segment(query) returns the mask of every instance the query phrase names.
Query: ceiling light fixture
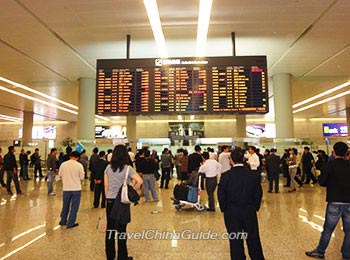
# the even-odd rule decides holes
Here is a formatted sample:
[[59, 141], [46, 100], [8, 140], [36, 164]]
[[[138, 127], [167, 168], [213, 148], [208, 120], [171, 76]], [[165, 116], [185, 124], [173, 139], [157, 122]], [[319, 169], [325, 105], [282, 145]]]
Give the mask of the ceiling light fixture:
[[0, 115], [0, 119], [9, 121], [14, 122], [20, 122], [24, 120], [21, 118], [14, 117], [1, 114]]
[[324, 99], [320, 101], [316, 102], [304, 107], [298, 109], [293, 111], [293, 114], [303, 111], [322, 104], [333, 100], [350, 94], [350, 91], [346, 91], [344, 92], [343, 92], [334, 96]]
[[17, 91], [12, 90], [2, 86], [0, 86], [0, 90], [2, 90], [9, 93], [25, 98], [42, 104], [59, 109], [60, 110], [66, 111], [66, 112], [77, 115], [79, 113], [76, 111], [74, 111], [70, 109], [64, 108], [66, 107], [59, 106], [55, 104], [39, 99], [25, 94]]
[[78, 106], [76, 106], [67, 102], [61, 100], [33, 89], [29, 87], [19, 83], [13, 81], [0, 76], [0, 80], [7, 83], [25, 90], [43, 97], [56, 102], [72, 108], [74, 109], [78, 109]]
[[207, 36], [209, 25], [211, 13], [212, 4], [212, 0], [200, 0], [199, 7], [198, 25], [197, 30], [197, 35], [196, 56], [199, 57], [203, 57], [205, 52], [206, 44], [207, 40]]
[[143, 0], [144, 5], [146, 9], [149, 20], [153, 33], [159, 53], [159, 54], [161, 58], [167, 58], [168, 54], [166, 46], [165, 39], [161, 24], [159, 12], [157, 2], [156, 0]]
[[304, 100], [293, 105], [293, 106], [291, 107], [296, 108], [303, 105], [313, 101], [324, 96], [332, 93], [348, 86], [350, 86], [350, 81], [348, 81], [344, 83], [334, 87], [328, 90], [318, 94], [310, 98]]

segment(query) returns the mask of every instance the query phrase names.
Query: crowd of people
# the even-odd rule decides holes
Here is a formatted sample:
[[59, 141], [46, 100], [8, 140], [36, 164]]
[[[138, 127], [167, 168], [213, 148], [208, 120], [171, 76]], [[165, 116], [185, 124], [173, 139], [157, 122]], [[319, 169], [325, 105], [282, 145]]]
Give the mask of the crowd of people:
[[[130, 220], [130, 215], [125, 218], [129, 221], [118, 222], [111, 216], [115, 202], [119, 198], [124, 180], [137, 189], [141, 189], [146, 203], [157, 202], [159, 198], [157, 191], [157, 182], [160, 178], [159, 189], [169, 189], [171, 184], [170, 180], [176, 175], [178, 182], [191, 182], [191, 177], [201, 175], [201, 182], [196, 184], [206, 190], [208, 198], [208, 211], [215, 211], [214, 193], [218, 185], [218, 197], [220, 208], [224, 215], [225, 224], [228, 232], [234, 232], [249, 231], [248, 245], [249, 253], [252, 259], [264, 259], [262, 248], [259, 236], [258, 223], [256, 212], [259, 210], [262, 197], [261, 180], [266, 173], [269, 183], [268, 193], [279, 193], [279, 181], [281, 171], [286, 179], [284, 186], [289, 188], [288, 192], [296, 192], [296, 184], [300, 188], [306, 184], [319, 184], [327, 187], [327, 209], [325, 227], [318, 247], [314, 250], [305, 253], [309, 256], [319, 258], [323, 256], [329, 241], [329, 235], [334, 229], [340, 217], [344, 215], [343, 220], [345, 236], [342, 252], [346, 260], [349, 253], [349, 212], [349, 182], [343, 183], [350, 178], [345, 173], [349, 167], [348, 161], [344, 166], [344, 161], [348, 160], [348, 146], [342, 142], [334, 147], [334, 153], [329, 158], [323, 150], [311, 153], [309, 147], [304, 147], [301, 155], [296, 148], [285, 149], [282, 156], [278, 156], [276, 148], [266, 149], [262, 155], [257, 147], [251, 146], [246, 150], [237, 148], [232, 151], [230, 146], [222, 146], [218, 155], [210, 146], [204, 152], [199, 145], [195, 145], [193, 153], [189, 153], [186, 149], [179, 148], [174, 156], [169, 148], [164, 148], [160, 155], [156, 151], [146, 147], [139, 150], [134, 154], [131, 148], [127, 148], [123, 145], [117, 145], [113, 150], [101, 151], [95, 146], [89, 159], [85, 150], [78, 152], [69, 147], [57, 157], [58, 152], [57, 148], [52, 148], [46, 160], [46, 177], [49, 196], [56, 196], [53, 186], [55, 178], [62, 179], [63, 202], [60, 225], [72, 228], [79, 225], [76, 221], [81, 195], [81, 181], [85, 178], [90, 180], [90, 190], [94, 192], [93, 208], [106, 208], [107, 218], [107, 230], [117, 232], [118, 246], [118, 259], [133, 259], [127, 255], [126, 239], [118, 237], [120, 233], [126, 231], [127, 224]], [[2, 158], [0, 147], [0, 184], [7, 189], [8, 195], [14, 195], [10, 187], [13, 180], [18, 195], [23, 194], [20, 187], [19, 176], [24, 180], [29, 180], [28, 167], [34, 167], [34, 180], [44, 177], [42, 170], [42, 160], [37, 147], [30, 157], [31, 152], [22, 149], [19, 156], [20, 172], [18, 177], [18, 168], [15, 153], [15, 147], [9, 145], [7, 154]], [[116, 255], [114, 235], [106, 231], [106, 251], [107, 259], [114, 259]], [[238, 254], [244, 259], [243, 241], [230, 240], [231, 255], [232, 259]], [[341, 175], [336, 181], [333, 180], [335, 166]], [[339, 214], [337, 220], [328, 215], [336, 209]], [[7, 183], [4, 182], [4, 172], [7, 172]], [[329, 161], [334, 161], [334, 168], [329, 166]], [[336, 191], [330, 189], [341, 189]]]

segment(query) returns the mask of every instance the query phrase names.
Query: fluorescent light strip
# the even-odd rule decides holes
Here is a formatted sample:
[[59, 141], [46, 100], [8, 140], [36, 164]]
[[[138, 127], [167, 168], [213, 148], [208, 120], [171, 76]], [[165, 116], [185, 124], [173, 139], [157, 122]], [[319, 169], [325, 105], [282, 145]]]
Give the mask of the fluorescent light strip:
[[313, 101], [324, 96], [332, 93], [348, 86], [350, 86], [350, 81], [348, 81], [344, 83], [333, 88], [316, 95], [312, 97], [295, 104], [291, 107], [296, 108], [300, 106]]
[[2, 119], [14, 122], [19, 122], [24, 120], [21, 118], [14, 117], [1, 114], [0, 115], [0, 119]]
[[293, 114], [303, 111], [308, 109], [322, 104], [333, 100], [350, 94], [350, 91], [346, 91], [344, 92], [343, 92], [339, 94], [323, 100], [316, 102], [304, 107], [298, 109], [293, 111]]
[[77, 108], [79, 107], [61, 100], [48, 95], [33, 89], [29, 87], [13, 81], [0, 76], [0, 80], [10, 84], [14, 86], [18, 87], [35, 94], [39, 95], [48, 99], [72, 108], [75, 109], [79, 109]]
[[209, 25], [211, 13], [212, 4], [212, 0], [200, 0], [199, 7], [198, 25], [197, 30], [197, 35], [196, 56], [199, 57], [203, 57], [205, 52], [206, 44], [207, 40], [207, 36]]
[[109, 118], [98, 115], [95, 115], [96, 120], [97, 119], [101, 119], [105, 121], [111, 121]]
[[57, 105], [40, 99], [24, 94], [7, 88], [2, 86], [0, 86], [0, 90], [2, 90], [9, 93], [25, 98], [42, 104], [47, 105], [51, 107], [54, 107], [60, 110], [66, 111], [66, 112], [77, 115], [78, 113], [79, 112], [75, 111]]
[[149, 20], [153, 33], [159, 53], [161, 58], [167, 58], [168, 54], [166, 46], [165, 39], [161, 24], [159, 12], [157, 2], [156, 0], [143, 0], [144, 5], [146, 9]]

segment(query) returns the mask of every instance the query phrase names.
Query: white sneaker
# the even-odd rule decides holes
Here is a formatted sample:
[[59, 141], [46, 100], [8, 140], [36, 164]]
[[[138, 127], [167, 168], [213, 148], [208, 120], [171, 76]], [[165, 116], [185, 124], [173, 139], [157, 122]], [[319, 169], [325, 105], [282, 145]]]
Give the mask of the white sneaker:
[[48, 195], [50, 196], [56, 196], [56, 194], [57, 193], [53, 192]]

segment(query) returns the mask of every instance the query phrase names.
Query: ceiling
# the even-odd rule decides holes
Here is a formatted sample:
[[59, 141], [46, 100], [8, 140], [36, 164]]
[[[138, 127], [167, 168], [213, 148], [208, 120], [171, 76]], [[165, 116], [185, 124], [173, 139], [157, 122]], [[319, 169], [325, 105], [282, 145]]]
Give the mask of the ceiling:
[[[0, 76], [25, 85], [41, 92], [78, 106], [78, 79], [82, 77], [95, 77], [96, 60], [106, 58], [126, 58], [126, 35], [131, 34], [131, 58], [150, 58], [159, 56], [145, 9], [142, 0], [50, 0], [2, 0], [0, 11]], [[293, 104], [350, 80], [350, 0], [288, 0], [248, 0], [244, 1], [232, 0], [213, 0], [206, 52], [206, 56], [232, 56], [231, 32], [236, 32], [236, 55], [267, 55], [270, 95], [273, 96], [272, 76], [279, 73], [289, 73], [293, 76], [292, 97]], [[199, 0], [158, 0], [158, 5], [169, 56], [176, 57], [195, 56], [195, 51]], [[39, 102], [23, 98], [0, 90], [0, 114], [19, 118], [23, 118], [23, 111], [33, 111], [39, 120], [52, 120], [77, 121], [77, 115], [51, 107]], [[345, 117], [345, 108], [350, 105], [350, 99], [347, 95], [295, 114], [296, 118]], [[4, 82], [0, 80], [0, 85], [31, 96], [53, 103], [45, 98]], [[349, 89], [348, 87], [320, 99], [326, 98]]]

